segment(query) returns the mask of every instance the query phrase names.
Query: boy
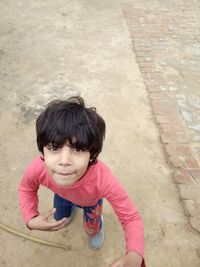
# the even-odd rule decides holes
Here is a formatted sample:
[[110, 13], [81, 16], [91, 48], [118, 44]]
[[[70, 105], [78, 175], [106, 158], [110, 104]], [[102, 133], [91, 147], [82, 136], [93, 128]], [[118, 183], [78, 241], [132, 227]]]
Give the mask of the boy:
[[[31, 162], [25, 171], [19, 187], [20, 208], [25, 222], [29, 229], [49, 231], [53, 231], [61, 229], [72, 220], [75, 215], [77, 207], [83, 209], [83, 222], [84, 228], [89, 236], [90, 247], [93, 249], [98, 249], [102, 246], [104, 238], [104, 223], [102, 215], [102, 207], [103, 197], [109, 201], [118, 217], [125, 233], [126, 245], [126, 255], [120, 258], [109, 267], [145, 267], [144, 261], [143, 226], [139, 215], [135, 207], [122, 187], [106, 165], [97, 158], [102, 149], [103, 142], [105, 134], [105, 123], [101, 116], [97, 113], [95, 108], [86, 108], [82, 97], [72, 97], [64, 101], [60, 100], [52, 101], [39, 116], [36, 122], [37, 144], [41, 155]], [[41, 184], [54, 192], [54, 208], [51, 212], [44, 214], [40, 214], [38, 210], [38, 199], [37, 192]], [[47, 219], [54, 214], [55, 222], [51, 222]]]

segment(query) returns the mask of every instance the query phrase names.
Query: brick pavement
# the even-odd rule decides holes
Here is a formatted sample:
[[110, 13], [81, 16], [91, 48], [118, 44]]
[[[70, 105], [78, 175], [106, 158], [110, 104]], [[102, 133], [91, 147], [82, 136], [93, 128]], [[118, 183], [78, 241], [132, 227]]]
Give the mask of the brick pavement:
[[198, 1], [185, 1], [179, 0], [170, 4], [156, 2], [152, 2], [153, 7], [146, 1], [141, 2], [134, 1], [122, 4], [124, 15], [128, 25], [137, 61], [147, 89], [152, 107], [152, 111], [160, 130], [160, 136], [168, 158], [169, 162], [174, 169], [174, 179], [178, 185], [185, 213], [188, 218], [190, 225], [200, 233], [200, 143], [200, 77], [199, 73], [200, 67], [200, 5]]

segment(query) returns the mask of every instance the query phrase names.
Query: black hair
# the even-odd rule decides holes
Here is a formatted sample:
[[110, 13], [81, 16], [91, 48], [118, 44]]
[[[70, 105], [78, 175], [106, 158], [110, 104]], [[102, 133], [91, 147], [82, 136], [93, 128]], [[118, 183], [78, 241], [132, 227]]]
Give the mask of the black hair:
[[102, 117], [96, 112], [96, 108], [94, 107], [86, 108], [84, 101], [80, 96], [74, 96], [76, 97], [71, 97], [66, 100], [55, 100], [49, 103], [46, 108], [38, 117], [36, 123], [37, 145], [39, 150], [43, 155], [43, 148], [50, 143], [57, 147], [61, 147], [67, 142], [69, 142], [71, 146], [77, 149], [90, 152], [90, 164], [95, 163], [98, 156], [102, 149], [103, 141], [105, 137], [105, 123]]

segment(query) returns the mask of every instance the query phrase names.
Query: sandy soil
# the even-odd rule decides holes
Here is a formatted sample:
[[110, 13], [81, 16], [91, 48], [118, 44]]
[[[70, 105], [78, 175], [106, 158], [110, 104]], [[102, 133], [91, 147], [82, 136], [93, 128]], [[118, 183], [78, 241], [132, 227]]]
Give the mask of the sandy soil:
[[[108, 266], [114, 260], [125, 253], [123, 234], [121, 227], [109, 203], [105, 202], [104, 208], [105, 228], [106, 236], [103, 248], [97, 252], [92, 252], [88, 247], [88, 240], [82, 228], [82, 215], [80, 211], [72, 224], [59, 232], [51, 233], [27, 230], [22, 220], [18, 206], [18, 197], [17, 188], [23, 171], [28, 162], [38, 153], [35, 142], [35, 119], [41, 108], [51, 100], [57, 98], [65, 98], [75, 94], [79, 94], [84, 97], [88, 105], [95, 105], [107, 122], [107, 134], [101, 158], [108, 164], [124, 186], [140, 211], [144, 221], [145, 229], [146, 259], [149, 267], [199, 267], [199, 259], [197, 251], [200, 240], [198, 235], [189, 226], [181, 205], [177, 188], [172, 176], [173, 171], [168, 165], [159, 138], [157, 127], [154, 122], [143, 82], [133, 53], [128, 30], [119, 4], [115, 1], [54, 1], [50, 0], [44, 1], [37, 0], [32, 2], [8, 0], [0, 3], [0, 33], [1, 37], [0, 44], [1, 73], [0, 80], [1, 87], [0, 96], [1, 151], [0, 156], [0, 185], [1, 193], [0, 198], [1, 204], [0, 208], [1, 222], [34, 236], [66, 245], [70, 244], [73, 249], [69, 251], [48, 247], [19, 238], [0, 229], [1, 246], [0, 255], [0, 266], [11, 267], [53, 266], [96, 267]], [[52, 193], [41, 187], [40, 193], [40, 212], [46, 211], [52, 208]]]

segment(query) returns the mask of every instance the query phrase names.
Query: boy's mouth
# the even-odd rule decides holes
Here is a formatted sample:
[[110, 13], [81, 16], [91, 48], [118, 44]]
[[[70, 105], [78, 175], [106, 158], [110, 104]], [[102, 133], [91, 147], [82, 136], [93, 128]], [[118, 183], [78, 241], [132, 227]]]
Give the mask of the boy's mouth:
[[67, 172], [69, 173], [65, 172], [67, 173], [63, 172], [61, 172], [56, 174], [63, 176], [68, 176], [74, 174], [76, 172], [70, 172], [72, 173]]

